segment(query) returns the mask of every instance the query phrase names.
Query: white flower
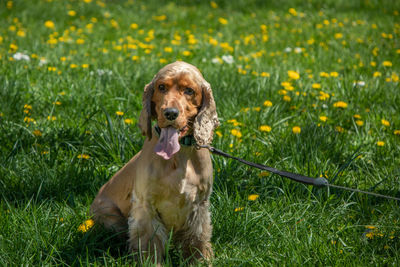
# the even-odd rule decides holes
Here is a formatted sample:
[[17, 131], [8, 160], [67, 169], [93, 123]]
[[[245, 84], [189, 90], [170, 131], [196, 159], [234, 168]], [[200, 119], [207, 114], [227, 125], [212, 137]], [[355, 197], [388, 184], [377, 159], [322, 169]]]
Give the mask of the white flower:
[[287, 46], [284, 50], [284, 52], [288, 53], [292, 51], [292, 48], [288, 47]]
[[355, 85], [362, 87], [366, 86], [365, 85], [365, 82], [363, 81], [355, 81], [354, 83], [353, 81], [353, 86], [357, 86]]
[[90, 75], [94, 75], [97, 74], [99, 76], [108, 75], [112, 75], [112, 71], [107, 69], [97, 69], [96, 72], [92, 71], [91, 70]]
[[217, 57], [215, 59], [214, 57], [211, 61], [213, 62], [211, 63], [218, 64], [222, 64], [223, 62], [221, 58]]
[[223, 54], [222, 59], [225, 63], [230, 64], [234, 63], [234, 58], [230, 55], [224, 55]]
[[294, 52], [298, 54], [301, 53], [302, 53], [302, 48], [298, 47], [295, 47], [294, 50]]
[[30, 61], [30, 57], [28, 55], [18, 52], [14, 54], [13, 57], [16, 60], [23, 60]]
[[41, 58], [39, 62], [39, 66], [42, 66], [48, 63], [46, 59], [45, 58]]

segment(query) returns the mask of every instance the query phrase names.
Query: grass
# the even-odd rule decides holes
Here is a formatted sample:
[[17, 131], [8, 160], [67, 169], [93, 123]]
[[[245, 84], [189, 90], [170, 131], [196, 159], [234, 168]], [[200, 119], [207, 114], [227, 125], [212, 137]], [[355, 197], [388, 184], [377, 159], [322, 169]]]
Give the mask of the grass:
[[[137, 120], [141, 107], [141, 97], [144, 86], [164, 64], [180, 59], [198, 66], [212, 86], [221, 123], [213, 142], [216, 147], [251, 161], [315, 177], [324, 176], [332, 183], [399, 197], [400, 156], [399, 21], [400, 4], [394, 1], [255, 1], [184, 1], [180, 2], [136, 1], [1, 1], [0, 16], [0, 167], [0, 265], [131, 265], [135, 263], [123, 243], [100, 227], [94, 227], [85, 232], [77, 230], [88, 218], [88, 207], [101, 186], [141, 148], [144, 139], [137, 128]], [[339, 190], [315, 189], [214, 156], [215, 179], [212, 197], [213, 244], [216, 256], [213, 262], [214, 266], [305, 265], [400, 265], [400, 212], [397, 202]], [[170, 244], [165, 265], [186, 265], [179, 252]]]

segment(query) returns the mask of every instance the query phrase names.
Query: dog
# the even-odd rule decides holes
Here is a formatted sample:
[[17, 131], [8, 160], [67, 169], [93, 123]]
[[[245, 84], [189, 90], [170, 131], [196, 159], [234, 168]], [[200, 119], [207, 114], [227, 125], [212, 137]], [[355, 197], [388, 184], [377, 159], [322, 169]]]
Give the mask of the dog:
[[[207, 145], [212, 142], [214, 129], [219, 125], [215, 102], [210, 85], [195, 66], [181, 61], [178, 61], [164, 66], [145, 87], [142, 100], [143, 106], [140, 115], [138, 125], [146, 139], [141, 150], [100, 189], [91, 206], [90, 210], [95, 222], [121, 233], [128, 231], [128, 242], [130, 251], [150, 256], [156, 264], [161, 264], [165, 251], [165, 246], [171, 232], [175, 244], [182, 249], [185, 258], [210, 260], [213, 256], [212, 246], [210, 242], [212, 230], [209, 208], [209, 199], [212, 189], [213, 171], [210, 153], [207, 148], [200, 148], [196, 145]], [[155, 127], [151, 126], [154, 119], [157, 123]]]

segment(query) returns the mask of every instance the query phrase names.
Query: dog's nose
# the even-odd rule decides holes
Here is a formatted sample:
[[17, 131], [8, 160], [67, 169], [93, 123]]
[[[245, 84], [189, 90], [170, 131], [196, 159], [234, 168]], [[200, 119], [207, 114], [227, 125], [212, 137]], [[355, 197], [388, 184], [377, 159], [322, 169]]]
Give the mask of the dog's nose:
[[177, 118], [179, 114], [179, 110], [175, 108], [166, 108], [163, 113], [164, 113], [164, 116], [168, 119], [166, 120], [173, 121]]

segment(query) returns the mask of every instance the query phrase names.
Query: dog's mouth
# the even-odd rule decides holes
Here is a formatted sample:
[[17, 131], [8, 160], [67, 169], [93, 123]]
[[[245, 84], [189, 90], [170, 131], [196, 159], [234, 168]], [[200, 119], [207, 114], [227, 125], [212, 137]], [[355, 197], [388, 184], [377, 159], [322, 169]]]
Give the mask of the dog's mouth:
[[156, 154], [160, 156], [166, 160], [168, 160], [176, 153], [180, 150], [180, 148], [179, 139], [186, 135], [189, 130], [190, 129], [188, 125], [186, 125], [180, 129], [176, 129], [175, 127], [171, 126], [161, 128], [161, 131], [159, 139], [157, 145], [156, 143], [155, 150]]

